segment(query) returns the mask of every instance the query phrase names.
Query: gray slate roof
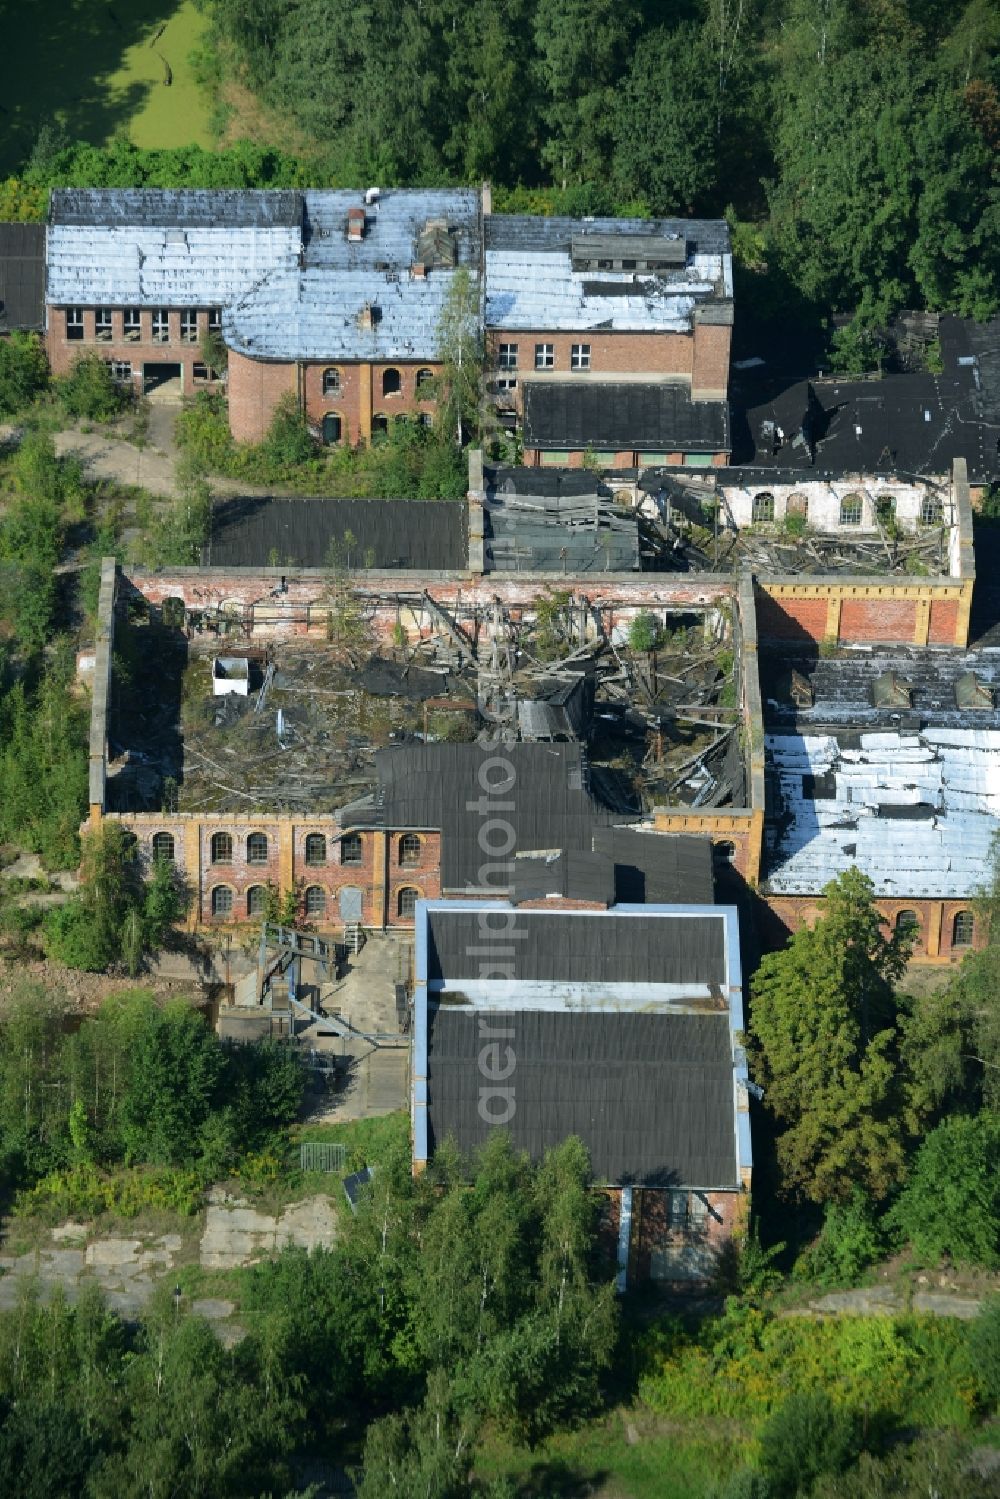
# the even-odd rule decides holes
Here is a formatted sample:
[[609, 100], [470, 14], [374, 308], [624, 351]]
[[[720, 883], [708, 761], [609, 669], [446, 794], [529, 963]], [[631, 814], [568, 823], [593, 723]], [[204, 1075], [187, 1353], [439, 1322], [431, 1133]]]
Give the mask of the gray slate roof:
[[467, 507], [460, 502], [395, 499], [338, 499], [242, 498], [217, 502], [213, 508], [211, 537], [203, 552], [203, 566], [268, 566], [276, 559], [277, 564], [319, 568], [329, 565], [331, 541], [335, 541], [344, 549], [344, 537], [349, 531], [355, 537], [349, 560], [344, 550], [344, 563], [356, 568], [368, 565], [383, 568], [460, 570], [467, 566]]
[[[484, 795], [478, 778], [481, 764], [499, 753], [494, 745], [446, 744], [394, 746], [376, 751], [376, 767], [379, 784], [376, 800], [378, 823], [389, 828], [441, 829], [442, 837], [441, 883], [444, 890], [482, 889], [481, 867], [491, 861], [478, 843], [484, 817], [466, 807]], [[514, 767], [515, 782], [503, 801], [513, 801], [513, 809], [502, 814], [512, 823], [516, 838], [513, 852], [543, 849], [590, 849], [593, 828], [631, 820], [603, 807], [588, 791], [583, 753], [579, 745], [514, 743], [501, 746], [502, 757]]]
[[45, 243], [45, 228], [39, 224], [0, 223], [0, 331], [37, 330], [44, 327], [45, 317], [44, 293], [45, 271], [44, 251]]
[[279, 268], [296, 264], [302, 241], [302, 194], [284, 191], [61, 189], [52, 192], [47, 240], [47, 301], [56, 306], [84, 305], [188, 307], [223, 306]]
[[[357, 191], [307, 192], [303, 261], [277, 268], [264, 282], [249, 281], [223, 319], [223, 333], [230, 347], [264, 359], [341, 359], [419, 361], [436, 359], [438, 324], [455, 271], [436, 267], [422, 277], [411, 277], [410, 266], [418, 257], [418, 243], [429, 220], [444, 218], [454, 238], [458, 267], [468, 269], [478, 281], [480, 256], [479, 195], [474, 190], [398, 190], [382, 193], [378, 203], [367, 209], [365, 238], [355, 244], [346, 240], [347, 211], [363, 202]], [[361, 328], [358, 319], [366, 303], [375, 310], [372, 329]]]
[[692, 401], [688, 385], [678, 382], [601, 384], [588, 382], [529, 380], [524, 384], [524, 447], [574, 450], [591, 447], [621, 451], [661, 451], [728, 452], [730, 445], [729, 409], [726, 402]]
[[[595, 1180], [605, 1183], [712, 1188], [738, 1186], [733, 1107], [733, 1066], [728, 1015], [518, 1012], [513, 1016], [516, 1110], [507, 1127], [515, 1149], [527, 1150], [535, 1159], [573, 1133], [581, 1137], [589, 1149]], [[431, 1150], [451, 1135], [466, 1155], [486, 1140], [491, 1129], [479, 1115], [481, 1076], [478, 1059], [483, 1044], [478, 1013], [442, 1007], [430, 1010], [428, 1066], [428, 1119]]]
[[597, 828], [594, 833], [593, 846], [595, 851], [613, 862], [616, 899], [619, 903], [639, 904], [694, 904], [709, 905], [714, 903], [713, 857], [711, 840], [706, 837], [649, 833], [629, 828]]

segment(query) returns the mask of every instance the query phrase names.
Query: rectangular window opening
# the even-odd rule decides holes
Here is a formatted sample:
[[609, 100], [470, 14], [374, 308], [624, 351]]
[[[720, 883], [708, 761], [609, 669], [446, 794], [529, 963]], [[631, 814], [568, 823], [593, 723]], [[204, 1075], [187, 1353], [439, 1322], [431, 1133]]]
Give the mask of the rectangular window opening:
[[535, 369], [542, 370], [554, 368], [555, 363], [554, 354], [554, 345], [550, 343], [537, 343], [535, 347]]
[[190, 309], [183, 309], [180, 314], [180, 333], [182, 341], [191, 344], [196, 343], [198, 338], [197, 323], [197, 312]]
[[84, 334], [83, 310], [79, 308], [69, 308], [66, 312], [66, 340], [77, 341], [83, 340]]
[[112, 337], [112, 310], [108, 307], [98, 307], [95, 313], [95, 333], [98, 341], [110, 341]]
[[518, 350], [519, 346], [515, 343], [500, 343], [498, 353], [498, 367], [503, 370], [513, 370], [517, 368], [518, 362]]
[[125, 308], [123, 315], [123, 333], [126, 341], [139, 341], [141, 334], [141, 317], [139, 308]]
[[169, 341], [169, 312], [165, 309], [155, 309], [152, 314], [152, 337], [154, 342], [165, 343]]
[[591, 363], [591, 344], [585, 343], [571, 345], [571, 369], [576, 371], [589, 370]]

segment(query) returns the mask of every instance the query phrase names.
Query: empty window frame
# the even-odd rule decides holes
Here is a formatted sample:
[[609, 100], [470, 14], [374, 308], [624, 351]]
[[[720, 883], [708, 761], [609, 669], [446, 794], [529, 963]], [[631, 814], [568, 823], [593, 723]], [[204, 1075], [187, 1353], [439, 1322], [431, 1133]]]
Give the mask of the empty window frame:
[[322, 388], [324, 396], [340, 396], [342, 387], [340, 369], [331, 367], [324, 370], [322, 381]]
[[418, 414], [417, 419], [417, 424], [426, 429], [432, 429], [434, 422], [434, 418], [432, 413], [424, 411]]
[[260, 917], [265, 914], [267, 903], [267, 894], [266, 887], [262, 885], [255, 885], [248, 888], [246, 895], [247, 917]]
[[152, 853], [154, 861], [173, 863], [175, 858], [175, 843], [173, 835], [167, 832], [159, 832], [152, 837]]
[[971, 911], [960, 911], [954, 915], [952, 930], [952, 947], [968, 947], [972, 945], [974, 936], [974, 917]]
[[775, 504], [774, 495], [769, 492], [761, 492], [754, 496], [752, 502], [752, 524], [773, 522], [775, 513]]
[[266, 864], [268, 859], [268, 840], [266, 834], [257, 832], [247, 835], [247, 864], [259, 865]]
[[798, 516], [803, 520], [808, 520], [809, 506], [808, 495], [796, 492], [789, 496], [786, 505], [786, 517]]
[[898, 912], [895, 919], [895, 931], [902, 936], [908, 936], [915, 939], [918, 934], [920, 927], [919, 919], [916, 911], [912, 909], [903, 909]]
[[231, 864], [233, 859], [233, 849], [232, 836], [228, 833], [221, 832], [213, 835], [211, 841], [211, 861], [212, 865]]
[[842, 497], [840, 504], [840, 518], [839, 522], [841, 526], [861, 526], [863, 517], [864, 505], [863, 496], [857, 492], [852, 492]]
[[193, 309], [182, 309], [180, 313], [180, 335], [181, 341], [190, 344], [198, 343], [197, 312]]
[[169, 312], [166, 308], [153, 309], [152, 316], [152, 342], [163, 343], [169, 342]]
[[398, 891], [397, 902], [397, 915], [402, 919], [413, 920], [415, 913], [415, 906], [420, 894], [414, 887], [403, 887]]
[[941, 503], [937, 498], [931, 495], [925, 495], [921, 502], [920, 517], [920, 524], [929, 526], [940, 524], [942, 519]]
[[192, 375], [195, 382], [202, 383], [210, 381], [218, 378], [217, 373], [203, 362], [195, 361], [192, 366]]
[[306, 888], [304, 901], [306, 917], [320, 917], [326, 914], [326, 894], [323, 888], [317, 885], [313, 885]]
[[421, 844], [421, 838], [416, 833], [406, 833], [401, 838], [399, 848], [399, 862], [401, 866], [408, 867], [416, 866], [420, 862]]
[[497, 392], [502, 394], [516, 390], [517, 386], [517, 377], [512, 375], [499, 376], [496, 381], [496, 388]]
[[134, 376], [131, 362], [119, 360], [111, 360], [110, 365], [112, 376], [116, 383], [123, 385], [130, 385]]
[[889, 495], [878, 495], [875, 500], [875, 513], [878, 523], [883, 526], [894, 523], [896, 515], [896, 497]]
[[112, 309], [108, 307], [98, 307], [95, 312], [95, 335], [97, 340], [106, 342], [112, 340]]
[[389, 419], [387, 415], [382, 413], [378, 413], [372, 416], [372, 437], [378, 437], [387, 436], [389, 428]]
[[498, 368], [502, 370], [515, 370], [518, 366], [518, 343], [500, 343], [498, 351]]
[[141, 314], [139, 308], [125, 308], [123, 312], [123, 334], [126, 341], [136, 342], [140, 340], [141, 334]]
[[666, 1194], [667, 1220], [668, 1228], [675, 1230], [685, 1230], [688, 1225], [688, 1192], [681, 1190], [669, 1190]]
[[433, 392], [434, 372], [428, 368], [421, 368], [416, 372], [415, 386], [418, 398], [426, 400], [432, 398]]
[[83, 309], [78, 307], [67, 308], [65, 315], [66, 329], [66, 338], [70, 341], [81, 341], [84, 337], [84, 320]]
[[211, 892], [211, 907], [212, 915], [216, 917], [226, 917], [232, 914], [234, 902], [232, 887], [224, 885], [214, 886]]
[[363, 844], [361, 835], [357, 833], [349, 833], [342, 838], [340, 847], [341, 851], [341, 863], [345, 865], [360, 865], [363, 861]]
[[343, 434], [343, 423], [341, 415], [336, 412], [329, 412], [324, 414], [321, 427], [323, 445], [335, 445], [341, 442]]
[[312, 833], [306, 836], [305, 843], [305, 864], [311, 866], [325, 865], [327, 857], [326, 839], [324, 835]]
[[208, 332], [221, 333], [222, 321], [221, 309], [216, 307], [208, 309], [207, 318], [207, 322]]
[[591, 366], [591, 345], [587, 343], [571, 344], [571, 369], [575, 371], [582, 371], [589, 370]]
[[401, 393], [402, 388], [402, 379], [400, 371], [395, 368], [389, 368], [383, 371], [382, 380], [382, 390], [383, 396], [390, 396]]

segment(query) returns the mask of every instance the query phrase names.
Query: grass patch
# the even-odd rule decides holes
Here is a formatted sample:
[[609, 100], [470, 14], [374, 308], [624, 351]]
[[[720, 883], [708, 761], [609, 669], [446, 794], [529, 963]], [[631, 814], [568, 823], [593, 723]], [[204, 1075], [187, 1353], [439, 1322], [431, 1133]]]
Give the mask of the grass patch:
[[[188, 58], [203, 39], [208, 20], [190, 0], [122, 0], [116, 5], [103, 0], [35, 0], [34, 4], [4, 8], [5, 55], [18, 63], [5, 69], [3, 98], [5, 114], [0, 157], [0, 174], [17, 170], [43, 125], [59, 124], [69, 138], [100, 145], [125, 132], [140, 147], [167, 147], [211, 143], [209, 107]], [[164, 65], [158, 52], [168, 61], [172, 82], [166, 87]], [[149, 41], [163, 27], [153, 46]]]

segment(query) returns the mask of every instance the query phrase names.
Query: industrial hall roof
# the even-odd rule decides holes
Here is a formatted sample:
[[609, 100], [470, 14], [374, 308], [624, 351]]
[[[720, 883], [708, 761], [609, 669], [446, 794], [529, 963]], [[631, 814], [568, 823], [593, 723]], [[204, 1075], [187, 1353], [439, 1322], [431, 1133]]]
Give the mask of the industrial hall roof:
[[[306, 191], [300, 256], [290, 263], [283, 261], [262, 279], [249, 276], [223, 319], [223, 334], [230, 348], [255, 358], [387, 361], [434, 361], [438, 355], [438, 324], [457, 270], [467, 270], [478, 284], [480, 261], [479, 194], [471, 190], [413, 190], [380, 192], [370, 203], [356, 191]], [[352, 239], [348, 221], [353, 209], [356, 228]]]
[[736, 913], [729, 907], [664, 906], [602, 910], [539, 910], [492, 902], [431, 902], [418, 908], [414, 1072], [426, 1078], [426, 1092], [416, 1094], [414, 1148], [419, 1159], [451, 1136], [464, 1156], [474, 1151], [491, 1133], [490, 1109], [483, 1110], [483, 1037], [498, 1038], [498, 1056], [511, 1066], [508, 1081], [516, 1105], [504, 1123], [514, 1146], [538, 1158], [572, 1133], [585, 1141], [598, 1183], [709, 1188], [737, 1188], [741, 1165], [749, 1166], [749, 1135], [738, 1109], [738, 1084], [746, 1069], [737, 1039], [742, 1016]]
[[42, 329], [45, 322], [45, 228], [41, 224], [0, 223], [0, 332]]
[[[638, 518], [635, 513], [614, 506], [609, 490], [592, 475], [583, 475], [585, 482], [564, 492], [535, 494], [525, 487], [531, 479], [523, 480], [516, 489], [488, 485], [484, 516], [485, 557], [488, 571], [622, 572], [641, 568]], [[521, 470], [522, 474], [544, 473], [540, 470]]]
[[766, 888], [774, 894], [818, 894], [827, 882], [854, 864], [872, 879], [877, 894], [889, 898], [969, 898], [978, 894], [989, 866], [1000, 810], [1000, 664], [992, 651], [957, 653], [945, 650], [896, 649], [890, 654], [871, 649], [801, 667], [799, 688], [808, 681], [813, 706], [794, 708], [775, 679], [767, 686], [768, 668], [765, 664], [765, 752], [774, 790], [765, 831]]
[[370, 499], [290, 498], [241, 498], [216, 502], [213, 508], [211, 535], [202, 552], [203, 566], [252, 567], [269, 566], [426, 569], [465, 569], [468, 559], [466, 506], [460, 502]]
[[711, 307], [714, 319], [731, 320], [733, 289], [728, 225], [722, 220], [573, 219], [489, 214], [485, 219], [486, 325], [497, 330], [691, 332], [696, 315]]
[[121, 305], [181, 307], [223, 306], [281, 265], [295, 265], [302, 243], [302, 195], [297, 192], [193, 190], [57, 189], [52, 192], [47, 233], [47, 302], [56, 305]]
[[[453, 743], [405, 745], [378, 750], [375, 757], [378, 782], [374, 812], [380, 824], [389, 828], [441, 829], [441, 885], [445, 890], [507, 889], [513, 871], [502, 877], [517, 851], [550, 850], [590, 850], [593, 827], [631, 820], [603, 807], [589, 791], [586, 762], [580, 745], [516, 743], [501, 746]], [[497, 757], [510, 767], [511, 788], [493, 799], [504, 802], [503, 818], [510, 824], [515, 839], [511, 849], [498, 856], [484, 849], [483, 830], [490, 817], [482, 776], [488, 784], [498, 780]], [[487, 831], [485, 845], [496, 839]]]
[[675, 452], [728, 452], [730, 444], [729, 412], [726, 401], [692, 401], [689, 387], [681, 381], [609, 383], [531, 380], [524, 384], [523, 442], [526, 448], [566, 450], [593, 448], [618, 451]]

